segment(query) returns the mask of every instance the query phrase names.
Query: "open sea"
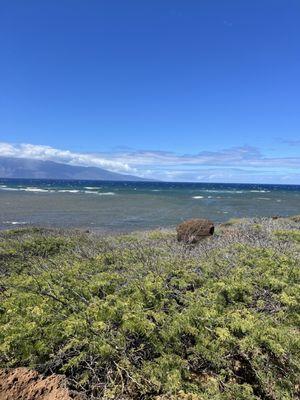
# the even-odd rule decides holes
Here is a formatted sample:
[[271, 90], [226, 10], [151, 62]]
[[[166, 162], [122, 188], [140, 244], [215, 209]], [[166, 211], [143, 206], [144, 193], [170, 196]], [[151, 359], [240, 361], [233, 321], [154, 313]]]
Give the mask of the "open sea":
[[222, 222], [231, 218], [246, 217], [264, 217], [277, 215], [286, 216], [300, 214], [300, 185], [225, 184], [203, 183], [132, 182], [75, 181], [55, 180], [0, 179], [0, 229], [6, 229], [26, 225], [91, 229], [99, 230], [104, 232], [144, 230], [162, 227], [172, 227], [186, 219], [197, 217], [209, 218], [216, 222]]

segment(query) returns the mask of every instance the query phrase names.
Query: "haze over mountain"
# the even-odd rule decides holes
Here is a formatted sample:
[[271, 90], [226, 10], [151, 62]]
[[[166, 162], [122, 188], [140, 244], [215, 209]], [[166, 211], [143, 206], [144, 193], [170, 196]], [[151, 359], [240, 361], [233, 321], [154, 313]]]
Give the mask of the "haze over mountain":
[[126, 181], [147, 181], [147, 179], [131, 175], [121, 174], [97, 167], [92, 167], [76, 166], [50, 161], [46, 161], [24, 158], [4, 157], [0, 157], [0, 178], [17, 178], [40, 179], [59, 179], [92, 180]]

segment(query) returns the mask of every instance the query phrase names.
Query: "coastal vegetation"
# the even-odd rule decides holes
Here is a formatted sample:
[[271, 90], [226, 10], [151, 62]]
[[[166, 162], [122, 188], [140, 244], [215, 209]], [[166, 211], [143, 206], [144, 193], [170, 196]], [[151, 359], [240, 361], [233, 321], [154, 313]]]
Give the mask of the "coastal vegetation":
[[290, 218], [233, 220], [216, 227], [215, 234], [194, 246], [177, 242], [175, 230], [164, 230], [107, 236], [90, 232], [29, 228], [4, 231], [0, 234], [0, 361], [2, 368], [29, 367], [47, 376], [52, 373], [65, 374], [70, 387], [89, 399], [227, 400], [236, 399], [290, 400], [300, 397], [300, 337], [299, 333], [300, 275], [300, 218]]

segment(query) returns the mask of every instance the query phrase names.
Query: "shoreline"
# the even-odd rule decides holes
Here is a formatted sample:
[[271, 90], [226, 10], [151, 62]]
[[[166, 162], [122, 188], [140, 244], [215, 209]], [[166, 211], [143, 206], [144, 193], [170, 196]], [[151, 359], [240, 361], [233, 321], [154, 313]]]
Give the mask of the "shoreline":
[[[27, 230], [25, 229], [41, 230], [57, 232], [69, 232], [88, 233], [111, 236], [136, 234], [143, 233], [147, 233], [155, 231], [166, 232], [171, 232], [176, 230], [176, 226], [183, 222], [182, 220], [178, 220], [178, 224], [166, 226], [162, 226], [137, 229], [108, 229], [97, 227], [86, 226], [86, 227], [69, 227], [33, 224], [27, 223], [17, 223], [10, 226], [0, 226], [0, 232], [4, 232], [12, 230]], [[295, 222], [300, 222], [300, 214], [284, 216], [278, 215], [270, 216], [248, 217], [231, 218], [221, 222], [214, 222], [216, 228], [220, 228], [233, 225], [242, 222], [257, 223], [269, 220], [291, 220]]]

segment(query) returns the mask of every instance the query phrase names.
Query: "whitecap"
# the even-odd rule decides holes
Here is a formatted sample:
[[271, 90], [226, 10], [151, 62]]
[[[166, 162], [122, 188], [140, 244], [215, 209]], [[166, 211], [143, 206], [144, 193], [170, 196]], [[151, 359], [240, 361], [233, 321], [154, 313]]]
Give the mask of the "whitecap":
[[21, 189], [16, 188], [4, 187], [0, 187], [0, 190], [11, 191], [18, 191]]
[[1, 185], [0, 190], [13, 191], [17, 191], [34, 192], [41, 192], [45, 193], [50, 192], [49, 190], [45, 189], [38, 188], [34, 187], [20, 187], [16, 188], [10, 187], [2, 187]]
[[222, 189], [218, 190], [212, 189], [207, 189], [202, 191], [205, 191], [203, 192], [212, 193], [226, 193], [241, 194], [245, 192], [242, 190], [230, 190]]
[[79, 193], [79, 190], [74, 190], [73, 190], [62, 189], [57, 191], [60, 193]]
[[45, 189], [38, 188], [32, 187], [25, 187], [27, 188], [22, 188], [18, 190], [29, 192], [49, 192], [49, 190]]
[[14, 225], [23, 225], [27, 223], [23, 221], [22, 221], [4, 221], [5, 224]]
[[202, 199], [205, 197], [201, 196], [194, 196], [191, 198], [196, 199]]
[[105, 195], [103, 196], [108, 195], [115, 195], [115, 193], [113, 192], [99, 192], [87, 190], [82, 193], [97, 195], [101, 196]]
[[268, 193], [271, 191], [267, 190], [252, 190], [249, 192], [256, 193]]

